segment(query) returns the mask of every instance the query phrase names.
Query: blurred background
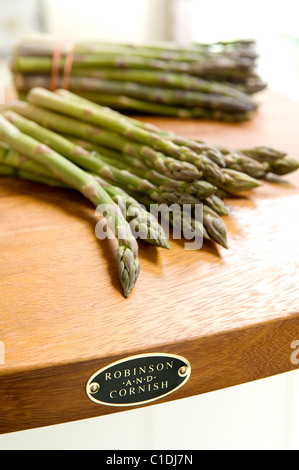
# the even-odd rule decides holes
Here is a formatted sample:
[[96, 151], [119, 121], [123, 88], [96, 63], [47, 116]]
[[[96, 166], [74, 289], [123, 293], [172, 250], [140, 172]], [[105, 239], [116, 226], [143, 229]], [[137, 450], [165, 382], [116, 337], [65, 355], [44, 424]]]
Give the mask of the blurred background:
[[[204, 42], [242, 38], [256, 39], [259, 53], [258, 72], [271, 89], [297, 100], [299, 99], [299, 51], [298, 0], [270, 1], [253, 0], [246, 2], [231, 0], [110, 0], [0, 0], [0, 81], [10, 85], [9, 60], [12, 47], [22, 36], [33, 31], [43, 31], [57, 35], [69, 35], [75, 39], [89, 38], [114, 42], [129, 42], [176, 41], [183, 44], [191, 41]], [[299, 449], [299, 404], [298, 400], [299, 384], [298, 370], [290, 373], [188, 399], [79, 422], [0, 436], [0, 449], [49, 449], [53, 448], [84, 449], [166, 449]]]
[[10, 79], [7, 63], [12, 46], [26, 33], [34, 31], [44, 31], [59, 35], [69, 35], [74, 38], [90, 38], [115, 42], [141, 42], [173, 40], [182, 43], [193, 41], [204, 42], [241, 38], [256, 38], [260, 59], [258, 65], [258, 71], [271, 88], [295, 99], [299, 99], [299, 51], [298, 0], [270, 1], [251, 0], [250, 2], [211, 0], [207, 2], [203, 0], [108, 0], [30, 0], [0, 0], [0, 75], [7, 84]]

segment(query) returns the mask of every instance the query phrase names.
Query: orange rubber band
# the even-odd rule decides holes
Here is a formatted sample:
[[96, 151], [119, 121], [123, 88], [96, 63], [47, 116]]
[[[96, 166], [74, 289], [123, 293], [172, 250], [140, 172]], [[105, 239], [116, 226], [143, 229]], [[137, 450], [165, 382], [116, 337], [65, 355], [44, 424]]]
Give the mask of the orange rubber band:
[[65, 61], [65, 65], [64, 68], [62, 81], [61, 88], [68, 90], [69, 86], [69, 80], [70, 78], [73, 61], [74, 53], [74, 43], [75, 42], [71, 41], [69, 43]]
[[56, 43], [53, 53], [52, 62], [52, 66], [50, 84], [50, 90], [55, 91], [58, 87], [59, 76], [60, 62], [61, 57], [63, 53], [63, 49], [67, 41], [70, 43], [67, 46], [67, 51], [65, 57], [65, 62], [62, 77], [61, 88], [68, 89], [70, 76], [73, 62], [74, 50], [74, 42], [69, 40], [65, 38], [60, 38]]
[[64, 39], [59, 39], [61, 40], [57, 41], [54, 50], [52, 60], [52, 67], [50, 85], [50, 90], [54, 92], [57, 88], [59, 75], [59, 68], [62, 49], [64, 43]]

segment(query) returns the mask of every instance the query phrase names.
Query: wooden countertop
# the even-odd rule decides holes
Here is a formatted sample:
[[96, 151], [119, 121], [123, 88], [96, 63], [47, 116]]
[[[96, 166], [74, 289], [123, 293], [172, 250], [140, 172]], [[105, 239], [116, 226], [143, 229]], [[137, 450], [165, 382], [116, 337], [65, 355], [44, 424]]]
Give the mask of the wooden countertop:
[[[123, 411], [128, 408], [102, 406], [93, 402], [85, 394], [85, 385], [91, 374], [114, 361], [134, 354], [154, 352], [178, 354], [188, 359], [192, 366], [191, 378], [182, 388], [154, 403], [182, 398], [238, 384], [294, 369], [299, 366], [291, 362], [292, 342], [299, 339], [299, 171], [286, 178], [284, 184], [266, 183], [243, 198], [226, 201], [231, 213], [225, 219], [228, 230], [229, 251], [208, 243], [199, 251], [185, 251], [183, 241], [170, 240], [171, 250], [167, 251], [140, 243], [141, 275], [129, 299], [123, 298], [118, 280], [114, 244], [96, 239], [94, 231], [97, 220], [92, 207], [79, 195], [30, 183], [2, 177], [0, 183], [0, 240], [1, 252], [0, 275], [0, 344], [5, 354], [0, 363], [0, 432], [4, 433]], [[230, 124], [158, 118], [142, 119], [186, 136], [193, 135], [212, 142], [238, 146], [268, 145], [287, 151], [292, 158], [299, 158], [299, 104], [272, 92], [265, 92], [256, 96], [262, 107], [252, 121], [239, 124]]]

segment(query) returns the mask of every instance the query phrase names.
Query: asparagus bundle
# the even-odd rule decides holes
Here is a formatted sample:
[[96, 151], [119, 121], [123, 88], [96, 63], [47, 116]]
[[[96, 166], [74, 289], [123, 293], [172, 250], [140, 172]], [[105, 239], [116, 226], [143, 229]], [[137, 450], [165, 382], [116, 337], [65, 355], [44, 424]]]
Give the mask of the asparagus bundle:
[[[152, 204], [156, 203], [161, 207], [162, 217], [167, 216], [174, 229], [179, 229], [187, 239], [197, 236], [228, 248], [227, 231], [223, 216], [229, 215], [224, 198], [251, 190], [261, 185], [261, 179], [270, 174], [285, 175], [299, 168], [299, 161], [288, 158], [285, 153], [269, 147], [230, 148], [201, 141], [197, 138], [185, 137], [158, 128], [148, 123], [144, 123], [113, 110], [94, 103], [65, 90], [50, 91], [42, 88], [34, 88], [28, 93], [27, 101], [13, 101], [7, 104], [0, 120], [0, 136], [4, 142], [0, 147], [0, 175], [13, 176], [59, 187], [78, 190], [94, 204], [112, 204], [113, 210], [108, 222], [109, 227], [116, 226], [115, 234], [119, 244], [119, 273], [125, 296], [129, 295], [137, 279], [139, 270], [137, 237], [160, 247], [169, 248], [164, 229], [150, 211]], [[191, 206], [192, 218], [184, 218], [184, 206]], [[202, 207], [202, 219], [198, 219], [196, 209]], [[120, 234], [125, 228], [125, 236]], [[169, 212], [169, 206], [174, 208]]]
[[[16, 88], [21, 97], [32, 88], [41, 87], [53, 90], [63, 87], [94, 102], [123, 111], [172, 116], [183, 118], [198, 118], [231, 121], [240, 121], [250, 118], [257, 107], [251, 96], [266, 86], [256, 72], [256, 44], [252, 41], [237, 41], [208, 44], [192, 44], [184, 47], [171, 43], [159, 43], [143, 45], [112, 44], [95, 41], [60, 42], [57, 38], [41, 34], [34, 34], [23, 38], [15, 47], [11, 63], [11, 68]], [[55, 63], [54, 58], [58, 53], [59, 60]]]

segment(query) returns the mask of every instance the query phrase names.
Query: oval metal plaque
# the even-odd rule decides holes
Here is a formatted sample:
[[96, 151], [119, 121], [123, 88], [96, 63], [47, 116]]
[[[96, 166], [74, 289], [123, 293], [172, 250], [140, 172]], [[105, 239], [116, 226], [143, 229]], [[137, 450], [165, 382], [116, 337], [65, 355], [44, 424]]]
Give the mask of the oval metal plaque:
[[143, 354], [129, 357], [115, 362], [101, 369], [92, 375], [88, 381], [86, 387], [86, 393], [91, 400], [97, 403], [112, 406], [130, 406], [147, 403], [161, 398], [173, 392], [185, 384], [190, 377], [191, 369], [190, 363], [184, 358], [178, 355], [153, 353], [154, 354]]

